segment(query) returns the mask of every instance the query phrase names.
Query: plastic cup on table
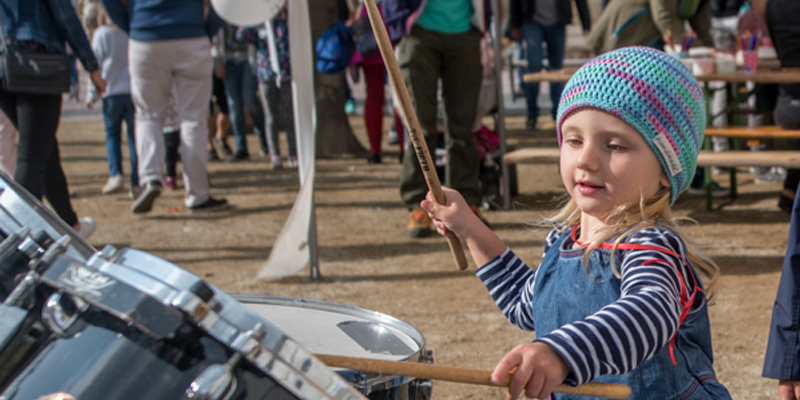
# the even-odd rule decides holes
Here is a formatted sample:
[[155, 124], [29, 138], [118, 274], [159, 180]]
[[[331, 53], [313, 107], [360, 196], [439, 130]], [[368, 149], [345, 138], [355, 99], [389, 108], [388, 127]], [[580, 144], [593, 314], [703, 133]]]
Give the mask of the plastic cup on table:
[[748, 50], [743, 52], [743, 64], [745, 73], [753, 73], [757, 72], [758, 60], [758, 52], [755, 50]]

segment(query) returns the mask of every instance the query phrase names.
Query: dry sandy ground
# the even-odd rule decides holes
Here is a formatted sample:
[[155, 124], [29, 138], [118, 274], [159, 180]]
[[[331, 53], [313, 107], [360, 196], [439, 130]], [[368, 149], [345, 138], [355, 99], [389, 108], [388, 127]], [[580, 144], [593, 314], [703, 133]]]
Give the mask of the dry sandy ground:
[[[235, 209], [208, 215], [189, 214], [183, 205], [182, 190], [165, 193], [156, 203], [154, 210], [143, 217], [130, 214], [130, 201], [126, 194], [102, 196], [101, 189], [108, 175], [101, 119], [63, 119], [59, 133], [62, 155], [70, 186], [78, 193], [72, 202], [80, 215], [94, 216], [99, 228], [89, 241], [98, 249], [107, 244], [141, 249], [170, 261], [230, 293], [286, 296], [322, 300], [374, 310], [403, 320], [420, 330], [439, 365], [489, 370], [513, 345], [533, 339], [532, 333], [519, 331], [505, 320], [473, 273], [457, 271], [444, 239], [410, 240], [405, 229], [407, 213], [399, 201], [398, 186], [400, 168], [396, 161], [397, 147], [385, 144], [385, 164], [369, 166], [364, 159], [319, 160], [316, 190], [320, 265], [323, 282], [309, 283], [307, 268], [293, 277], [278, 281], [261, 281], [254, 278], [267, 258], [291, 208], [298, 185], [296, 170], [270, 170], [267, 160], [256, 156], [248, 163], [213, 163], [209, 165], [212, 194], [229, 198]], [[678, 215], [692, 218], [699, 223], [687, 229], [718, 262], [723, 273], [716, 305], [710, 309], [718, 376], [736, 398], [765, 399], [776, 398], [776, 381], [760, 378], [771, 310], [785, 250], [789, 218], [776, 207], [778, 184], [754, 184], [752, 175], [743, 170], [739, 178], [742, 196], [719, 212], [707, 212], [701, 198], [684, 195], [676, 207]], [[518, 196], [514, 197], [514, 211], [493, 211], [484, 213], [501, 238], [530, 264], [536, 265], [540, 259], [545, 231], [533, 231], [524, 224], [554, 210], [551, 200], [561, 192], [556, 166], [521, 166]], [[434, 385], [434, 399], [468, 399], [501, 398], [500, 389], [437, 381]], [[522, 131], [522, 119], [509, 118], [509, 144], [517, 146], [555, 144], [554, 133]], [[352, 121], [362, 143], [366, 144], [360, 117]], [[253, 140], [250, 149], [259, 149]]]

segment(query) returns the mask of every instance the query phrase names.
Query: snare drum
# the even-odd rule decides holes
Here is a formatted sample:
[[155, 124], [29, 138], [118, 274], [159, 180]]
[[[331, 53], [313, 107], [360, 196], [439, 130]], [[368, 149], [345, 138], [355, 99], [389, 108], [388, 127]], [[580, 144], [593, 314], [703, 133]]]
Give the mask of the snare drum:
[[0, 304], [0, 400], [34, 400], [44, 396], [85, 400], [116, 399], [199, 399], [205, 400], [296, 399], [329, 399], [356, 400], [365, 398], [338, 374], [326, 366], [295, 340], [227, 294], [173, 264], [141, 251], [130, 249], [117, 250], [110, 246], [85, 261], [49, 250], [37, 275], [35, 304]]
[[[321, 301], [284, 297], [249, 295], [233, 295], [244, 305], [274, 324], [314, 353], [319, 354], [348, 356], [396, 361], [433, 362], [431, 352], [425, 349], [425, 341], [423, 335], [411, 325], [388, 315], [352, 306]], [[334, 368], [340, 374], [370, 399], [403, 400], [425, 400], [430, 398], [432, 386], [430, 381], [399, 376], [388, 376]]]

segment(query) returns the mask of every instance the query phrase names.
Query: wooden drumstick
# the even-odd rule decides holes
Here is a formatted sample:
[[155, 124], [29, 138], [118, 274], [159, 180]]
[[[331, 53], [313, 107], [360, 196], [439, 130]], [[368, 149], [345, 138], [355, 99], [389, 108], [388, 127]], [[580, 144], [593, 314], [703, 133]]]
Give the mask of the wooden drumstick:
[[[511, 381], [512, 375], [508, 375], [499, 385], [495, 385], [490, 382], [491, 371], [468, 369], [442, 366], [424, 363], [404, 361], [394, 361], [333, 355], [315, 354], [318, 359], [329, 366], [349, 369], [359, 371], [426, 379], [490, 386], [500, 386], [507, 387]], [[628, 399], [631, 395], [631, 389], [627, 385], [606, 383], [589, 382], [578, 386], [572, 386], [561, 384], [554, 389], [554, 393], [588, 396], [615, 399]]]
[[[366, 5], [370, 22], [393, 88], [398, 98], [401, 110], [418, 160], [430, 191], [433, 193], [435, 201], [444, 205], [445, 198], [442, 188], [426, 143], [422, 134], [420, 126], [393, 50], [388, 34], [374, 0], [366, 0], [364, 4]], [[461, 270], [465, 270], [468, 265], [460, 240], [451, 232], [447, 232], [446, 238], [457, 266]]]

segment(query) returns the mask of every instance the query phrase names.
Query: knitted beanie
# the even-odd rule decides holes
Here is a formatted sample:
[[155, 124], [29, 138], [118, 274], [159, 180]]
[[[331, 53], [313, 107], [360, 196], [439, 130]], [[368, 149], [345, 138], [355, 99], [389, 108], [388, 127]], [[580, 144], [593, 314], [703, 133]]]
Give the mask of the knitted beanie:
[[562, 93], [557, 116], [557, 130], [559, 147], [562, 140], [562, 124], [571, 113], [581, 108], [590, 107], [606, 111], [624, 120], [641, 134], [654, 151], [667, 174], [671, 185], [671, 204], [675, 202], [681, 192], [688, 188], [695, 173], [697, 157], [703, 138], [706, 120], [705, 103], [702, 89], [693, 75], [678, 59], [655, 49], [643, 47], [626, 47], [602, 54], [583, 65], [568, 81]]

